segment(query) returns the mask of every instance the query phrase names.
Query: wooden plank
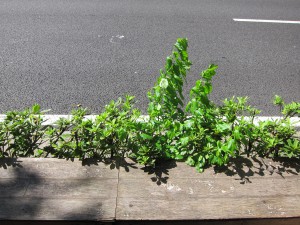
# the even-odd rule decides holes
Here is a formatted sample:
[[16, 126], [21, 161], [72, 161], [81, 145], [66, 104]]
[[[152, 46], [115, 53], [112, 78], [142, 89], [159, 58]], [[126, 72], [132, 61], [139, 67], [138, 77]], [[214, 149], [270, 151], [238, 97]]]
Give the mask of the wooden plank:
[[204, 173], [198, 173], [194, 167], [190, 167], [183, 162], [168, 161], [163, 163], [159, 165], [154, 169], [140, 165], [129, 159], [127, 159], [125, 164], [120, 169], [120, 178], [126, 173], [126, 178], [145, 178], [145, 176], [152, 178], [158, 177], [167, 179], [170, 178], [209, 178], [228, 177], [232, 177], [236, 179], [242, 178], [261, 177], [286, 177], [291, 176], [298, 175], [300, 170], [300, 164], [299, 160], [295, 159], [279, 159], [275, 161], [271, 159], [253, 158], [248, 158], [242, 157], [237, 159], [233, 159], [227, 166], [221, 168], [211, 167], [207, 168]]
[[24, 196], [25, 193], [29, 184], [29, 180], [27, 179], [16, 179], [4, 178], [0, 178], [0, 199], [3, 197], [20, 197]]
[[92, 198], [92, 197], [104, 199], [105, 198], [117, 198], [117, 188], [118, 180], [116, 179], [100, 178], [102, 179], [91, 178], [86, 179], [50, 179], [34, 180], [30, 180], [30, 182], [25, 195], [26, 197], [49, 198]]
[[264, 225], [268, 224], [277, 225], [300, 225], [300, 218], [286, 218], [282, 219], [280, 218], [272, 219], [268, 219], [256, 219], [240, 220], [236, 219], [234, 220], [203, 220], [199, 221], [195, 220], [179, 220], [175, 221], [171, 220], [157, 221], [158, 220], [153, 221], [149, 220], [131, 221], [125, 220], [127, 221], [109, 221], [111, 222], [103, 221], [102, 222], [96, 221], [10, 221], [12, 220], [6, 221], [1, 221], [1, 225], [110, 225], [168, 225], [225, 225]]
[[75, 199], [77, 198], [65, 199], [32, 198], [22, 197], [24, 198], [1, 198], [0, 211], [0, 220], [71, 220], [100, 221], [112, 221], [115, 217], [115, 209], [116, 199], [114, 198], [107, 199], [95, 198]]
[[295, 217], [299, 217], [300, 207], [300, 196], [292, 196], [284, 197], [280, 196], [266, 197], [251, 197], [251, 193], [249, 193], [249, 197], [241, 198], [236, 198], [228, 197], [223, 198], [207, 197], [191, 199], [185, 201], [181, 199], [177, 200], [173, 200], [163, 197], [159, 200], [159, 199], [118, 198], [116, 217], [117, 220], [194, 220], [199, 220], [216, 219], [220, 220], [225, 219], [240, 219], [263, 218], [274, 218]]
[[124, 221], [151, 220], [186, 220], [190, 221], [197, 220], [244, 219], [271, 218], [285, 218], [300, 217], [299, 162], [277, 161], [257, 159], [238, 159], [221, 173], [216, 173], [215, 168], [209, 168], [203, 173], [199, 173], [184, 163], [167, 162], [157, 167], [153, 170], [140, 166], [129, 160], [118, 170], [109, 165], [92, 161], [87, 165], [83, 165], [78, 159], [73, 162], [60, 159], [37, 159], [23, 158], [12, 162], [0, 162], [0, 219], [21, 220], [62, 220], [111, 221], [115, 219]]
[[21, 178], [25, 178], [27, 177], [27, 173], [26, 172], [21, 164], [21, 160], [19, 160], [16, 158], [0, 158], [0, 179], [3, 178], [14, 178], [16, 177]]
[[[229, 220], [175, 220], [177, 221], [171, 220], [159, 220], [161, 221], [156, 220], [152, 221], [146, 220], [134, 220], [116, 221], [115, 225], [221, 225], [264, 225], [268, 224], [277, 225], [299, 225], [300, 223], [300, 218], [269, 218], [267, 219], [245, 219], [241, 220], [237, 219]], [[12, 224], [7, 224], [10, 225]]]
[[22, 158], [12, 163], [2, 159], [0, 171], [0, 219], [17, 220], [61, 220], [110, 221], [114, 220], [115, 216], [118, 178], [118, 169], [110, 169], [110, 165], [90, 161], [90, 164], [83, 165], [80, 160], [68, 161], [62, 159], [40, 158]]
[[143, 220], [186, 220], [191, 221], [193, 220], [230, 219], [279, 218], [283, 218], [300, 217], [300, 188], [299, 190], [300, 178], [298, 175], [299, 167], [299, 162], [278, 162], [267, 159], [239, 159], [235, 164], [229, 166], [230, 169], [235, 169], [236, 173], [217, 173], [213, 168], [209, 168], [203, 173], [197, 173], [194, 169], [182, 163], [178, 163], [171, 162], [163, 164], [152, 170], [145, 171], [141, 166], [136, 165], [129, 161], [131, 167], [128, 173], [125, 169], [126, 167], [120, 169], [116, 220], [132, 221]]
[[123, 178], [119, 180], [118, 197], [123, 198], [127, 198], [145, 199], [146, 202], [149, 199], [158, 199], [177, 200], [181, 199], [185, 201], [196, 198], [212, 197], [219, 198], [229, 197], [236, 198], [246, 198], [249, 196], [253, 197], [276, 196], [291, 196], [300, 195], [300, 179], [297, 175], [293, 177], [287, 177], [286, 179], [280, 178], [255, 178], [251, 179], [251, 183], [241, 184], [239, 180], [227, 178], [208, 178], [198, 179], [194, 178], [170, 179], [165, 183], [158, 184], [148, 179], [129, 179]]
[[[16, 162], [12, 165], [4, 167], [0, 167], [0, 178], [12, 178], [16, 177], [21, 178], [33, 178], [37, 176], [37, 174], [39, 178], [45, 177], [46, 178], [60, 178], [64, 179], [69, 178], [118, 178], [118, 169], [111, 169], [110, 164], [99, 163], [94, 160], [89, 160], [85, 161], [85, 164], [77, 159], [71, 160], [60, 159], [52, 158], [18, 158]], [[0, 165], [4, 165], [6, 160], [11, 160], [9, 159], [1, 159]]]
[[[114, 225], [116, 224], [115, 221], [56, 221], [47, 221], [43, 220], [29, 221], [23, 221], [17, 220], [19, 221], [13, 220], [15, 221], [9, 220], [5, 220], [7, 221], [1, 221], [1, 225]], [[286, 225], [290, 225], [292, 224], [288, 224]], [[276, 223], [275, 225], [277, 225]]]

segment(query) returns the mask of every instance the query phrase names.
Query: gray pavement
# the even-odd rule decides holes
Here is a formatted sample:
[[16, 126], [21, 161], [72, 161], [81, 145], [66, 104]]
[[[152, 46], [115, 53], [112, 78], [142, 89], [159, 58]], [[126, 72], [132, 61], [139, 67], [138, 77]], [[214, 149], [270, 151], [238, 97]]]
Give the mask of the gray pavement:
[[188, 37], [190, 58], [194, 64], [187, 80], [185, 96], [188, 97], [188, 91], [193, 85], [200, 71], [204, 69], [211, 63], [219, 64], [218, 73], [214, 80], [214, 90], [211, 97], [215, 101], [234, 95], [239, 96], [249, 96], [251, 104], [263, 110], [263, 115], [275, 116], [279, 114], [277, 109], [272, 106], [271, 101], [274, 94], [282, 95], [286, 101], [300, 101], [300, 24], [278, 24], [233, 22], [233, 18], [300, 20], [300, 0], [184, 0], [41, 0], [0, 0], [0, 113], [15, 109], [21, 109], [38, 102], [45, 109], [52, 108], [51, 114], [66, 114], [79, 103], [97, 113], [111, 100], [127, 94], [135, 95], [139, 107], [146, 113], [147, 103], [146, 93], [154, 84], [167, 55], [171, 54], [171, 48], [178, 37]]

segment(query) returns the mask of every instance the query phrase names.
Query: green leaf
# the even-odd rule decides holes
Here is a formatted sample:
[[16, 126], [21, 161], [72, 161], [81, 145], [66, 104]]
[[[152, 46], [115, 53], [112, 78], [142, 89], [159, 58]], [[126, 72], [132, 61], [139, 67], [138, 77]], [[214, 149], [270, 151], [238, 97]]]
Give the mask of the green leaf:
[[276, 105], [280, 105], [280, 106], [284, 104], [283, 100], [280, 96], [276, 95], [275, 95], [273, 100], [273, 104]]
[[181, 160], [185, 157], [184, 156], [180, 154], [176, 154], [175, 157], [176, 160]]
[[241, 139], [241, 135], [242, 135], [239, 130], [235, 129], [233, 133], [233, 135], [236, 140], [240, 140]]
[[192, 157], [188, 157], [188, 159], [186, 161], [187, 164], [191, 166], [194, 166], [195, 165], [195, 161]]
[[146, 140], [150, 140], [153, 139], [153, 136], [143, 133], [139, 135], [141, 136], [141, 137]]
[[161, 88], [166, 89], [168, 86], [168, 80], [164, 78], [162, 78], [159, 85]]
[[206, 83], [203, 88], [204, 88], [205, 95], [206, 94], [210, 94], [212, 91], [212, 84], [210, 83]]
[[32, 113], [37, 114], [40, 112], [40, 105], [36, 104], [35, 103], [32, 107]]
[[227, 130], [230, 130], [232, 125], [233, 124], [227, 123], [218, 123], [216, 126], [217, 130], [221, 132], [223, 132]]
[[127, 134], [126, 130], [124, 128], [120, 128], [117, 132], [118, 133], [118, 137], [120, 140], [124, 140], [126, 138]]
[[168, 71], [171, 69], [172, 69], [172, 58], [171, 57], [167, 57], [166, 61], [165, 70]]
[[192, 128], [193, 124], [194, 126], [194, 121], [192, 120], [186, 120], [184, 123], [184, 127], [188, 129]]
[[182, 146], [186, 146], [187, 145], [189, 141], [189, 137], [182, 137], [184, 138], [180, 138], [180, 140], [179, 140], [182, 145]]
[[202, 72], [201, 76], [206, 79], [208, 80], [212, 80], [211, 79], [216, 73], [216, 71], [215, 71], [218, 67], [219, 66], [213, 64], [209, 66], [207, 70], [206, 68], [206, 70]]
[[163, 107], [160, 106], [162, 105], [158, 103], [156, 107], [157, 110], [159, 110]]

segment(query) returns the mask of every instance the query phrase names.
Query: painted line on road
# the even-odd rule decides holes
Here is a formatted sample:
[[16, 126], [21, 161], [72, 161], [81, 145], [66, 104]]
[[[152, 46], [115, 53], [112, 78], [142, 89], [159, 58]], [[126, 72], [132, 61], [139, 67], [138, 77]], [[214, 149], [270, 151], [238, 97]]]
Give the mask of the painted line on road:
[[278, 23], [293, 24], [300, 24], [300, 21], [296, 21], [282, 20], [270, 20], [254, 19], [243, 19], [233, 18], [234, 21], [239, 22], [255, 22], [260, 23], [258, 22], [263, 23]]
[[[72, 118], [72, 115], [43, 115], [43, 119], [46, 121], [42, 124], [45, 125], [55, 125], [56, 121], [58, 121], [60, 117], [61, 118], [69, 119]], [[273, 121], [283, 119], [283, 117], [277, 116], [269, 117], [271, 116], [259, 116], [254, 118], [254, 124], [258, 124], [261, 121], [269, 121], [267, 120]], [[291, 117], [290, 120], [291, 124], [295, 127], [300, 127], [300, 117]], [[147, 121], [149, 118], [149, 116], [147, 115], [143, 115], [137, 120], [140, 121]], [[98, 115], [88, 115], [84, 117], [87, 119], [95, 120], [97, 116]], [[3, 122], [6, 116], [5, 114], [0, 114], [0, 122]], [[250, 118], [246, 117], [245, 116], [246, 120], [248, 118], [250, 121]]]

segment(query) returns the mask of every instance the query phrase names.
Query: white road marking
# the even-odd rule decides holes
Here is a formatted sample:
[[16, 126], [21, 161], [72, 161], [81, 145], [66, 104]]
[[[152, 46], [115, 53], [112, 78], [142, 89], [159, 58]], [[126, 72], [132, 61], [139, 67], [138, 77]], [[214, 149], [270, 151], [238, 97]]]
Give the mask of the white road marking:
[[254, 19], [243, 19], [233, 18], [234, 21], [239, 22], [254, 22], [269, 23], [279, 23], [294, 24], [300, 24], [300, 21], [296, 21], [282, 20], [270, 20]]
[[122, 39], [124, 38], [124, 35], [115, 35], [117, 36], [112, 36], [109, 41], [112, 43], [119, 43], [113, 40], [117, 39], [115, 38]]
[[[42, 124], [45, 125], [54, 125], [56, 121], [60, 120], [58, 119], [61, 118], [71, 119], [72, 115], [49, 115], [45, 114], [47, 115], [43, 115], [43, 119], [46, 121]], [[263, 116], [256, 116], [254, 120], [254, 124], [258, 124], [259, 121], [267, 121], [269, 120], [273, 121], [282, 119], [284, 117], [276, 116], [271, 117]], [[300, 117], [291, 117], [290, 120], [291, 124], [295, 127], [300, 127]], [[141, 122], [144, 121], [146, 122], [149, 118], [149, 116], [147, 115], [141, 115], [139, 119], [137, 120]], [[97, 115], [88, 115], [84, 117], [87, 119], [95, 120]], [[6, 116], [5, 114], [0, 114], [0, 122], [3, 122]], [[245, 117], [246, 119], [248, 118], [246, 117]]]

